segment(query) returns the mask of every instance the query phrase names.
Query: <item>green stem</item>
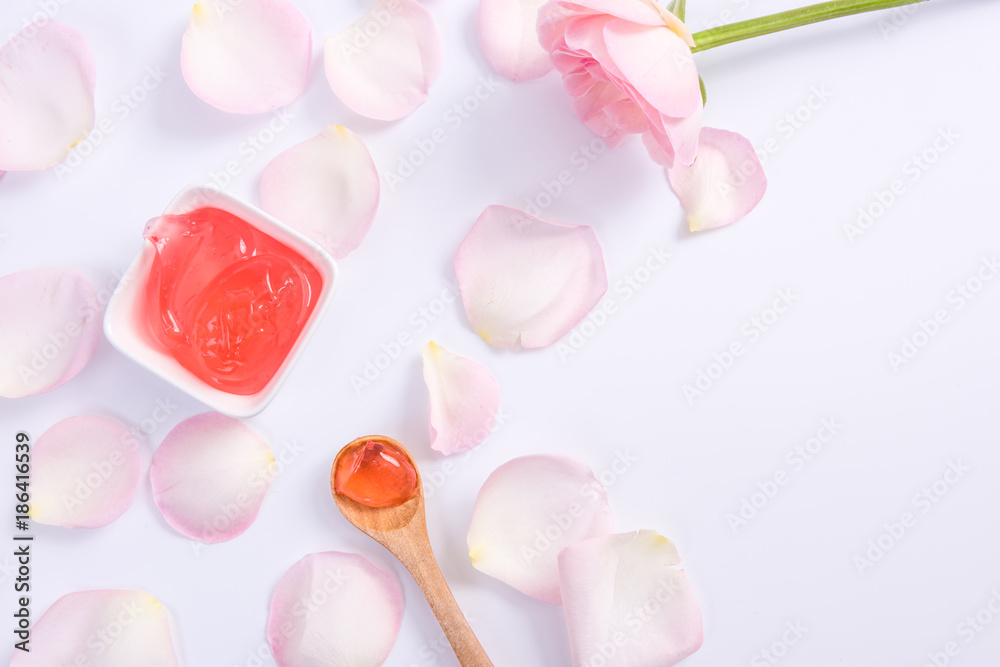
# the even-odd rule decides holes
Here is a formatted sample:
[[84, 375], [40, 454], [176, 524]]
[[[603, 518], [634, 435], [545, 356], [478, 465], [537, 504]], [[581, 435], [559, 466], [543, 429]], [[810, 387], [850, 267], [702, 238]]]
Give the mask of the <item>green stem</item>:
[[[926, 1], [927, 0], [834, 0], [814, 5], [735, 23], [694, 33], [693, 37], [696, 45], [691, 51], [701, 51], [730, 43], [830, 19]], [[677, 0], [683, 10], [683, 0]]]
[[683, 22], [686, 17], [686, 0], [675, 0], [675, 5], [672, 13]]

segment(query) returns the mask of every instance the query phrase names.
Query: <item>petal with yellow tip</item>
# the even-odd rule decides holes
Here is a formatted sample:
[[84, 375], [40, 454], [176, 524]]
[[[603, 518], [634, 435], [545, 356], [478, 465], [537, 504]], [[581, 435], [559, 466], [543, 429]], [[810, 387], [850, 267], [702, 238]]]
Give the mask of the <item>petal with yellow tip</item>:
[[569, 546], [560, 553], [558, 559], [560, 585], [574, 667], [596, 664], [604, 659], [609, 646], [614, 647], [614, 664], [642, 667], [670, 667], [700, 648], [703, 638], [701, 610], [685, 572], [675, 567], [681, 561], [677, 549], [671, 541], [650, 530], [591, 538]]
[[378, 208], [380, 193], [379, 177], [370, 153], [361, 139], [350, 129], [338, 125], [327, 127], [318, 135], [287, 149], [272, 160], [264, 170], [260, 184], [261, 205], [264, 210], [286, 224], [314, 240], [336, 259], [344, 257], [359, 245], [369, 230]]
[[687, 167], [679, 161], [667, 168], [668, 181], [686, 211], [690, 230], [697, 231], [719, 227], [735, 222], [750, 213], [763, 197], [767, 186], [766, 176], [755, 150], [748, 140], [737, 133], [706, 127], [701, 130], [695, 161]]
[[22, 171], [46, 169], [62, 162], [73, 147], [88, 136], [95, 124], [94, 94], [96, 81], [94, 57], [82, 34], [72, 28], [46, 18], [27, 25], [0, 48], [0, 171]]
[[455, 260], [455, 269], [467, 317], [472, 328], [489, 344], [502, 349], [515, 349], [519, 342], [524, 349], [549, 346], [571, 331], [600, 300], [607, 290], [607, 276], [601, 248], [591, 227], [547, 220], [518, 209], [493, 205], [485, 209], [460, 245]]
[[88, 665], [94, 667], [174, 667], [180, 665], [173, 619], [168, 609], [149, 593], [139, 590], [87, 590], [67, 594], [56, 600], [35, 622], [30, 639], [30, 651], [13, 650], [10, 667], [49, 667], [57, 665]]
[[605, 490], [587, 465], [572, 458], [554, 455], [531, 455], [513, 459], [497, 468], [484, 483], [477, 498], [467, 539], [470, 559], [475, 568], [536, 599], [555, 604], [561, 603], [557, 556], [564, 548], [583, 539], [610, 534], [612, 530], [612, 518]]
[[209, 104], [225, 112], [244, 114], [260, 114], [288, 105], [299, 97], [307, 87], [312, 56], [312, 41], [310, 26], [302, 14], [289, 0], [199, 0], [192, 10], [183, 38], [181, 50], [181, 66], [184, 79], [194, 94]]
[[468, 450], [484, 442], [498, 423], [499, 405], [499, 386], [489, 370], [481, 364], [453, 353], [432, 341], [423, 348], [423, 375], [429, 394], [430, 434], [432, 448], [445, 454], [451, 454]]
[[32, 461], [30, 516], [37, 523], [74, 528], [94, 528], [109, 524], [123, 514], [133, 501], [142, 479], [142, 459], [136, 439], [123, 424], [111, 419], [95, 416], [80, 416], [62, 420], [48, 429], [36, 442]]

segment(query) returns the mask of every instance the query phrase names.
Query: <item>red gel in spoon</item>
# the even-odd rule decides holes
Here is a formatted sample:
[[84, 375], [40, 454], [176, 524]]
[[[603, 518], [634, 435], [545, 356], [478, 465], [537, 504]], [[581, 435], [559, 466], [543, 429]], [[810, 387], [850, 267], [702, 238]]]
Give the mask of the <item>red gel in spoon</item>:
[[233, 394], [249, 395], [261, 392], [281, 368], [311, 315], [322, 285], [322, 277], [314, 265], [292, 249], [231, 213], [215, 208], [202, 208], [180, 215], [165, 215], [150, 221], [143, 236], [157, 249], [146, 287], [145, 309], [152, 335], [185, 368], [210, 385]]
[[392, 507], [400, 505], [418, 495], [416, 470], [406, 453], [390, 442], [369, 439], [365, 439], [347, 449], [340, 454], [333, 475], [333, 492], [349, 497], [357, 502], [370, 507]]

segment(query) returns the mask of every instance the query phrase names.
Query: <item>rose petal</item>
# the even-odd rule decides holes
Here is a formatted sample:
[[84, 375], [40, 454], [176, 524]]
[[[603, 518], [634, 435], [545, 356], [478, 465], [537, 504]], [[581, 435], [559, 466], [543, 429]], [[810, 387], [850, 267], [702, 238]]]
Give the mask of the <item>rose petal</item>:
[[10, 667], [51, 667], [57, 665], [87, 665], [91, 667], [174, 667], [180, 664], [174, 643], [172, 618], [166, 607], [149, 593], [136, 590], [91, 590], [71, 593], [56, 600], [35, 623], [32, 630], [29, 652], [13, 650]]
[[693, 163], [697, 156], [702, 127], [703, 108], [699, 107], [694, 113], [685, 118], [672, 118], [661, 114], [659, 118], [664, 130], [661, 134], [657, 128], [652, 132], [662, 143], [670, 146], [678, 162], [683, 165], [689, 165]]
[[587, 465], [567, 457], [551, 455], [533, 455], [514, 459], [500, 466], [487, 479], [478, 495], [468, 535], [469, 555], [473, 565], [479, 570], [504, 582], [531, 597], [555, 604], [561, 603], [557, 556], [562, 549], [583, 539], [610, 534], [613, 527], [606, 492]]
[[75, 271], [55, 269], [37, 269], [0, 277], [0, 363], [0, 397], [15, 398], [47, 392], [69, 381], [85, 367], [93, 355], [101, 335], [100, 306], [95, 290], [84, 276]]
[[648, 128], [648, 123], [644, 114], [641, 109], [629, 100], [623, 99], [607, 105], [604, 111], [613, 124], [624, 132], [632, 134], [640, 134], [646, 132]]
[[653, 2], [630, 0], [576, 0], [572, 2], [561, 1], [557, 4], [572, 12], [581, 13], [606, 14], [644, 25], [662, 25], [665, 19], [663, 10], [658, 10]]
[[480, 41], [486, 56], [493, 68], [501, 75], [514, 81], [532, 79], [542, 76], [552, 69], [552, 63], [547, 52], [540, 46], [536, 26], [538, 19], [538, 10], [547, 0], [480, 0], [478, 22]]
[[124, 425], [110, 419], [94, 416], [83, 416], [66, 419], [52, 426], [35, 443], [31, 469], [31, 518], [38, 523], [74, 528], [93, 528], [106, 525], [114, 521], [129, 507], [139, 487], [142, 475], [142, 459], [135, 438]]
[[415, 0], [380, 0], [374, 7], [343, 32], [325, 40], [325, 70], [331, 87], [344, 104], [357, 113], [378, 120], [396, 120], [409, 114], [426, 100], [430, 88], [440, 72], [443, 56], [440, 38], [430, 13]]
[[279, 667], [320, 667], [324, 666], [375, 667], [382, 665], [394, 645], [401, 623], [404, 604], [401, 590], [395, 578], [360, 555], [336, 552], [308, 554], [290, 568], [278, 583], [271, 602], [267, 634], [274, 658]]
[[275, 461], [269, 445], [262, 437], [238, 420], [216, 413], [204, 413], [181, 422], [166, 436], [154, 455], [150, 471], [154, 500], [168, 524], [186, 536], [209, 543], [229, 540], [245, 532], [255, 519], [275, 473]]
[[571, 330], [598, 302], [607, 290], [607, 277], [601, 249], [592, 228], [546, 220], [516, 209], [500, 206], [489, 206], [483, 212], [459, 247], [455, 262], [456, 273], [467, 317], [474, 330], [490, 344], [501, 348], [514, 349], [518, 342], [526, 349], [546, 346], [553, 343]]
[[699, 649], [702, 643], [702, 620], [700, 608], [684, 572], [672, 567], [681, 561], [673, 543], [653, 531], [644, 530], [630, 533], [599, 537], [579, 542], [564, 549], [558, 556], [561, 587], [574, 665], [578, 667], [600, 664], [628, 665], [632, 667], [669, 667]]
[[379, 203], [379, 180], [375, 165], [366, 146], [356, 134], [340, 125], [327, 127], [318, 135], [286, 150], [271, 161], [264, 170], [260, 185], [262, 208], [283, 222], [313, 239], [338, 259], [347, 255], [360, 244], [370, 227]]
[[681, 37], [667, 27], [643, 26], [619, 19], [608, 22], [604, 29], [604, 36], [609, 54], [625, 79], [634, 87], [637, 92], [663, 114], [674, 117], [685, 117], [695, 112], [702, 104], [699, 79], [690, 48]]
[[47, 19], [42, 19], [26, 26], [0, 49], [0, 171], [40, 170], [55, 166], [65, 159], [72, 147], [87, 137], [93, 128], [95, 120], [94, 95], [96, 76], [93, 56], [83, 36], [74, 29]]
[[697, 158], [691, 166], [676, 164], [666, 171], [670, 184], [686, 211], [691, 232], [727, 225], [747, 215], [763, 197], [767, 184], [766, 177], [755, 150], [748, 140], [737, 133], [707, 127], [702, 129]]
[[495, 423], [499, 408], [499, 388], [496, 381], [485, 366], [454, 354], [430, 340], [423, 350], [423, 375], [429, 394], [430, 434], [432, 448], [445, 454], [452, 454], [473, 448], [487, 439]]
[[674, 163], [675, 155], [674, 150], [664, 135], [651, 128], [642, 134], [642, 142], [652, 160], [658, 164], [664, 166], [670, 166]]
[[182, 73], [192, 92], [207, 103], [223, 111], [244, 114], [264, 113], [289, 104], [299, 97], [307, 87], [312, 53], [311, 31], [305, 18], [295, 6], [286, 0], [199, 0], [194, 6], [182, 40], [181, 59]]

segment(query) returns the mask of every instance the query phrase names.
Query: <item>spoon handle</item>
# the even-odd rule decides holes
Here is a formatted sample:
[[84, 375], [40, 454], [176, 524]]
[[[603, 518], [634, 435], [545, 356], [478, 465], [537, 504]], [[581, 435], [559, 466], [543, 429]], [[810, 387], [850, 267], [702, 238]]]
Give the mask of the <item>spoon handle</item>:
[[492, 663], [486, 654], [457, 603], [433, 556], [426, 558], [413, 559], [408, 563], [404, 563], [424, 595], [455, 653], [462, 667], [492, 667]]

